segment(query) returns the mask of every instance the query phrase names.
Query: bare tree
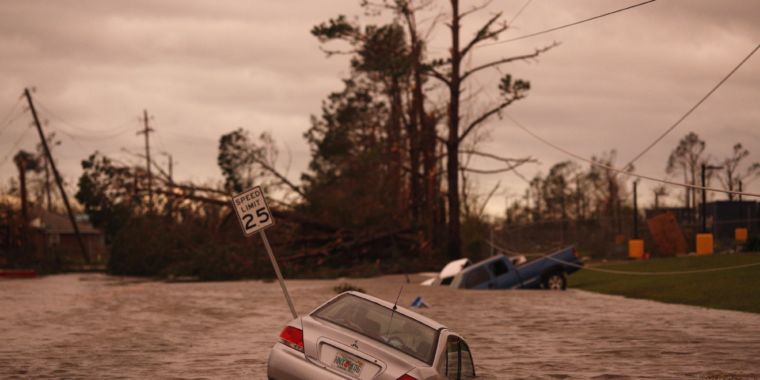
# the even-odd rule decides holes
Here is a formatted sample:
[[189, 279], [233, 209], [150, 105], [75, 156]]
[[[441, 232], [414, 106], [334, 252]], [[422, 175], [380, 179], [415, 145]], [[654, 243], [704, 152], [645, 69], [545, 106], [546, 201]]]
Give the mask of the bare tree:
[[449, 95], [448, 114], [448, 135], [446, 139], [447, 161], [448, 234], [447, 249], [449, 257], [453, 259], [461, 256], [461, 242], [460, 219], [461, 213], [459, 176], [460, 172], [459, 153], [460, 145], [472, 132], [512, 103], [524, 97], [530, 88], [530, 82], [519, 79], [514, 81], [509, 73], [501, 79], [499, 86], [502, 98], [499, 102], [472, 119], [469, 123], [462, 125], [461, 97], [463, 85], [467, 79], [484, 70], [497, 67], [512, 62], [533, 59], [552, 48], [555, 44], [539, 49], [527, 54], [497, 59], [468, 69], [463, 69], [463, 62], [478, 44], [491, 39], [495, 39], [508, 28], [507, 22], [501, 20], [502, 12], [497, 13], [493, 16], [478, 29], [474, 36], [463, 44], [461, 40], [461, 25], [464, 18], [484, 8], [488, 3], [474, 7], [460, 13], [459, 0], [450, 0], [451, 8], [451, 16], [449, 26], [451, 34], [450, 56], [446, 59], [434, 60], [430, 67], [431, 75], [444, 83], [448, 88]]
[[225, 187], [228, 192], [240, 192], [254, 184], [254, 178], [258, 179], [259, 183], [266, 188], [272, 186], [281, 186], [302, 197], [306, 196], [301, 189], [275, 168], [279, 152], [276, 143], [270, 133], [264, 132], [260, 134], [258, 141], [251, 139], [248, 131], [239, 128], [234, 131], [223, 135], [220, 139], [217, 161], [225, 180]]
[[[704, 162], [703, 155], [707, 144], [694, 132], [690, 132], [680, 140], [678, 145], [671, 153], [668, 159], [666, 168], [666, 172], [671, 175], [675, 175], [682, 174], [685, 182], [693, 186], [696, 185], [700, 165]], [[696, 201], [697, 193], [690, 188], [685, 188], [685, 208], [691, 208], [696, 207]]]
[[[718, 175], [719, 178], [724, 188], [730, 191], [733, 191], [742, 185], [740, 184], [747, 179], [760, 175], [760, 162], [755, 162], [748, 166], [746, 170], [742, 173], [739, 168], [741, 162], [750, 155], [749, 151], [740, 143], [736, 143], [733, 147], [732, 155], [726, 158], [722, 161], [723, 173]], [[733, 200], [736, 195], [732, 193], [728, 193], [729, 200]]]

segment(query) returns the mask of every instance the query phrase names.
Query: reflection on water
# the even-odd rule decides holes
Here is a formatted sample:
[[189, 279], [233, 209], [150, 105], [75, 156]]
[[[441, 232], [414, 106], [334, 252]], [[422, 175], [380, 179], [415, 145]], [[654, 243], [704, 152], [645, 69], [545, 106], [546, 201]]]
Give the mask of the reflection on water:
[[[255, 281], [208, 283], [167, 283], [94, 275], [60, 275], [28, 280], [0, 280], [0, 378], [264, 378], [268, 352], [290, 315], [277, 284]], [[760, 315], [666, 304], [598, 295], [579, 291], [557, 292], [529, 291], [464, 291], [406, 285], [399, 303], [408, 305], [419, 294], [431, 307], [420, 311], [462, 333], [471, 345], [479, 374], [486, 378], [609, 379], [760, 378]], [[307, 312], [333, 295], [332, 289], [339, 281], [288, 281], [298, 311]], [[391, 276], [380, 279], [349, 280], [380, 298], [394, 299], [404, 276]]]

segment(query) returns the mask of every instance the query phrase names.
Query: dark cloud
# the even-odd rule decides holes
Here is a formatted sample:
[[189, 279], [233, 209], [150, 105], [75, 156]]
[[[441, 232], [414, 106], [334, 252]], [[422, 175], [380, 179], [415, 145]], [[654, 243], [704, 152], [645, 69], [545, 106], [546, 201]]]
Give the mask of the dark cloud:
[[[268, 129], [293, 154], [291, 177], [297, 179], [308, 163], [308, 149], [301, 135], [309, 126], [309, 115], [319, 113], [320, 102], [329, 92], [339, 89], [348, 70], [346, 57], [326, 58], [309, 32], [312, 26], [338, 14], [361, 15], [357, 2], [349, 0], [315, 1], [135, 1], [12, 0], [0, 2], [0, 117], [15, 102], [24, 86], [37, 85], [37, 98], [54, 115], [42, 109], [51, 130], [58, 130], [64, 142], [58, 153], [64, 173], [72, 183], [80, 172], [79, 161], [97, 148], [128, 160], [133, 159], [120, 148], [140, 152], [142, 140], [135, 133], [143, 107], [155, 115], [155, 149], [171, 152], [178, 162], [177, 177], [211, 182], [220, 178], [215, 159], [218, 136], [241, 126], [256, 134]], [[531, 95], [508, 111], [540, 134], [573, 151], [586, 156], [617, 148], [619, 165], [634, 156], [691, 106], [760, 41], [760, 5], [753, 1], [665, 0], [574, 27], [521, 41], [478, 49], [471, 65], [502, 56], [528, 52], [557, 40], [563, 44], [534, 62], [516, 62], [501, 70], [532, 81]], [[662, 177], [666, 156], [682, 135], [693, 130], [708, 141], [708, 151], [717, 158], [727, 154], [738, 140], [750, 149], [754, 161], [760, 160], [760, 106], [760, 57], [754, 57], [697, 111], [636, 164], [640, 172]], [[589, 0], [562, 2], [535, 0], [522, 12], [505, 39], [599, 14], [629, 3]], [[525, 175], [546, 172], [552, 163], [569, 158], [533, 139], [503, 120], [490, 123], [483, 149], [510, 156], [534, 156], [543, 164], [522, 169]], [[474, 77], [470, 90], [483, 92], [473, 109], [480, 109], [495, 99], [499, 72], [493, 70]], [[525, 2], [515, 0], [492, 4], [489, 9], [466, 20], [465, 37], [493, 12], [502, 10], [509, 19]], [[29, 117], [23, 117], [3, 131], [0, 124], [0, 160], [24, 131]], [[476, 178], [485, 192], [500, 179], [512, 195], [521, 193], [524, 185], [515, 175]], [[449, 38], [440, 23], [432, 35], [430, 55], [445, 54]], [[0, 181], [16, 174], [11, 164], [0, 166]], [[36, 136], [29, 132], [19, 147], [32, 150]], [[493, 213], [500, 213], [505, 203], [501, 197], [488, 206]], [[476, 160], [477, 167], [488, 168], [492, 163]], [[437, 9], [446, 12], [446, 3], [437, 4]]]

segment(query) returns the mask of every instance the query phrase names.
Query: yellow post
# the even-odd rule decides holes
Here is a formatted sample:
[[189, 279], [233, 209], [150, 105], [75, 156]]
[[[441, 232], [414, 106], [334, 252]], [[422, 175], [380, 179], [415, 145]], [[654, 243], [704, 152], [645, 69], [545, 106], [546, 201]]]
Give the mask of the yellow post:
[[713, 254], [713, 235], [710, 233], [701, 233], [696, 235], [696, 255], [709, 255]]
[[748, 232], [747, 228], [736, 228], [735, 231], [735, 239], [737, 243], [744, 243], [747, 241], [748, 237]]
[[639, 239], [633, 239], [628, 241], [628, 258], [640, 259], [644, 257], [644, 241]]

